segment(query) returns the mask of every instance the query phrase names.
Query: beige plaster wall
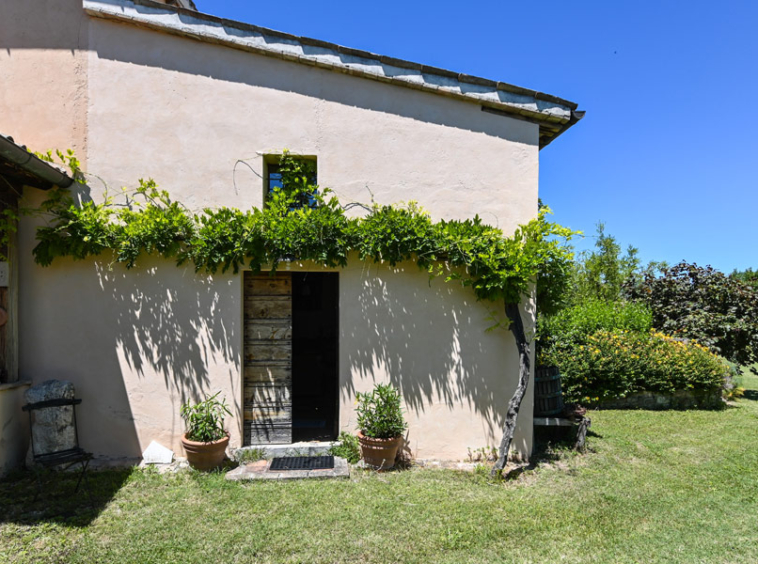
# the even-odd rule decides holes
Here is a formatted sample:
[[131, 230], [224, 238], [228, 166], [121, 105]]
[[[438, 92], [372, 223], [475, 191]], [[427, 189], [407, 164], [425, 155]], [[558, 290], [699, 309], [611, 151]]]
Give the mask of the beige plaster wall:
[[[112, 191], [150, 176], [193, 209], [222, 205], [244, 207], [262, 204], [263, 155], [289, 150], [317, 156], [320, 184], [333, 188], [342, 201], [419, 201], [436, 218], [466, 218], [477, 214], [508, 231], [534, 216], [537, 208], [538, 126], [482, 112], [477, 105], [114, 23], [91, 20], [87, 25], [86, 84], [87, 169], [91, 172], [88, 197], [101, 198], [106, 182]], [[220, 389], [230, 400], [241, 397], [241, 275], [201, 276], [157, 259], [148, 259], [130, 273], [106, 261], [59, 261], [47, 270], [30, 263], [34, 223], [26, 220], [20, 231], [21, 277], [21, 372], [36, 381], [56, 377], [72, 380], [83, 399], [80, 427], [84, 447], [109, 456], [136, 455], [153, 439], [178, 450], [180, 401]], [[476, 302], [469, 291], [436, 281], [430, 289], [426, 275], [410, 265], [393, 272], [383, 266], [354, 264], [340, 274], [340, 361], [341, 427], [352, 430], [354, 393], [388, 379], [401, 387], [412, 429], [407, 439], [416, 457], [462, 459], [467, 449], [498, 443], [502, 414], [516, 384], [517, 360], [512, 338], [505, 330], [488, 333], [490, 306]], [[525, 454], [531, 449], [531, 391], [522, 410], [517, 446]], [[230, 423], [233, 446], [240, 443], [239, 404]], [[40, 192], [28, 190], [29, 201], [39, 201]]]
[[29, 385], [25, 383], [0, 385], [0, 478], [16, 467], [23, 466], [29, 442], [29, 434], [28, 415], [20, 409], [26, 403], [23, 395]]
[[[395, 268], [360, 263], [356, 260], [340, 273], [340, 424], [342, 431], [355, 432], [355, 393], [369, 391], [377, 383], [391, 382], [402, 391], [409, 428], [405, 441], [415, 457], [448, 460], [464, 458], [469, 447], [473, 450], [487, 445], [497, 446], [502, 436], [503, 415], [515, 388], [518, 363], [515, 342], [506, 325], [491, 332], [485, 332], [493, 317], [505, 322], [497, 305], [477, 302], [470, 290], [438, 279], [429, 284], [427, 275], [411, 262]], [[521, 453], [529, 453], [531, 446], [531, 416], [527, 415], [520, 423], [514, 445]], [[522, 413], [532, 414], [533, 394], [531, 388], [523, 403]], [[533, 313], [529, 306], [522, 313], [530, 320]]]
[[[110, 257], [104, 256], [99, 260], [58, 260], [49, 268], [41, 268], [29, 260], [21, 264], [20, 279], [26, 281], [20, 289], [20, 373], [36, 382], [54, 378], [72, 381], [83, 402], [77, 412], [81, 446], [103, 457], [136, 457], [153, 439], [181, 454], [180, 437], [184, 430], [179, 412], [182, 402], [201, 399], [203, 393], [219, 391], [227, 398], [235, 416], [227, 422], [238, 445], [241, 426], [238, 422], [241, 407], [234, 400], [241, 397], [241, 276], [196, 276], [191, 268], [178, 268], [169, 261], [148, 258], [130, 272], [120, 265], [111, 265]], [[19, 228], [19, 254], [29, 256], [33, 247], [35, 227], [42, 221], [25, 220]], [[34, 206], [45, 196], [42, 191], [27, 189], [24, 204]]]
[[480, 106], [408, 89], [205, 43], [188, 40], [103, 20], [93, 20], [89, 27], [89, 117], [90, 169], [107, 178], [115, 188], [134, 184], [137, 178], [151, 176], [196, 209], [208, 205], [260, 205], [262, 192], [263, 153], [278, 153], [285, 149], [318, 157], [319, 183], [332, 188], [343, 201], [370, 201], [372, 192], [378, 202], [418, 200], [437, 218], [463, 218], [477, 214], [509, 231], [537, 211], [538, 129], [536, 125], [482, 112]]
[[89, 20], [83, 13], [81, 0], [5, 0], [0, 3], [0, 132], [37, 151], [72, 148], [86, 165], [86, 111], [87, 107], [86, 54]]

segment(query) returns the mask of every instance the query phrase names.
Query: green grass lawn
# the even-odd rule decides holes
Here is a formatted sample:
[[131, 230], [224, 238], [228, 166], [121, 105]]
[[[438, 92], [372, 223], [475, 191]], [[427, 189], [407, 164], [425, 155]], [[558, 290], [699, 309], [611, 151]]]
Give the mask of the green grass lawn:
[[508, 483], [492, 483], [480, 475], [444, 470], [411, 470], [380, 474], [357, 472], [350, 481], [237, 484], [224, 481], [223, 476], [186, 473], [165, 476], [139, 471], [93, 473], [93, 487], [100, 502], [95, 512], [81, 499], [71, 504], [62, 494], [74, 484], [67, 480], [54, 495], [31, 504], [35, 484], [24, 475], [0, 483], [0, 563], [153, 562], [201, 563], [293, 562], [464, 562], [573, 563], [658, 562], [717, 563], [758, 562], [758, 376], [745, 379], [746, 396], [723, 412], [674, 411], [670, 412], [620, 411], [592, 412], [591, 452], [582, 457], [564, 452], [559, 460], [544, 464]]

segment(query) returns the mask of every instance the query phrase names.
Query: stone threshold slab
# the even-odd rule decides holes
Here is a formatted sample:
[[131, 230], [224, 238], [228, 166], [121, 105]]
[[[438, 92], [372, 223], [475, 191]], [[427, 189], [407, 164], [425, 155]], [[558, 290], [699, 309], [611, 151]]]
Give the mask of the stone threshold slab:
[[271, 460], [261, 460], [241, 466], [225, 474], [225, 479], [235, 481], [258, 480], [276, 480], [283, 481], [301, 479], [348, 479], [350, 475], [349, 465], [345, 459], [334, 457], [334, 469], [306, 470], [282, 471], [269, 471]]
[[279, 444], [251, 445], [233, 449], [233, 458], [238, 459], [243, 452], [248, 451], [256, 451], [261, 452], [264, 458], [282, 457], [291, 456], [318, 456], [327, 455], [331, 447], [339, 444], [339, 441], [327, 441], [323, 442], [302, 442], [286, 444]]

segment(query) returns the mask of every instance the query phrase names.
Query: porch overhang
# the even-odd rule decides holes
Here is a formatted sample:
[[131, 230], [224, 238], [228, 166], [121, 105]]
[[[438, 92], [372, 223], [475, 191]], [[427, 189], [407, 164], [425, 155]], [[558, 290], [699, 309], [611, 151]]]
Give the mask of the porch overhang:
[[74, 180], [66, 174], [51, 164], [40, 159], [35, 155], [27, 150], [25, 146], [17, 145], [11, 137], [7, 137], [0, 134], [0, 176], [10, 183], [22, 186], [29, 186], [40, 189], [45, 190], [55, 187], [66, 188], [72, 185]]

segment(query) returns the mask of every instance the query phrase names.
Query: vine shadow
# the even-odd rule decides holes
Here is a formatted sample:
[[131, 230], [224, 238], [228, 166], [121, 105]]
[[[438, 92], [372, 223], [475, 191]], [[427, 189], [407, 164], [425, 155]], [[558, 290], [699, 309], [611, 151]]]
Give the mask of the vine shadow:
[[[373, 265], [361, 278], [357, 291], [346, 300], [359, 314], [341, 314], [341, 346], [347, 346], [345, 356], [352, 376], [341, 380], [342, 397], [353, 397], [356, 392], [356, 379], [369, 381], [372, 385], [386, 377], [400, 391], [408, 411], [415, 418], [427, 417], [442, 404], [449, 409], [466, 406], [487, 422], [482, 431], [494, 445], [499, 440], [504, 420], [504, 406], [515, 388], [518, 374], [518, 360], [510, 333], [502, 329], [485, 332], [487, 318], [494, 308], [477, 301], [471, 290], [438, 279], [428, 283], [425, 275], [413, 263], [396, 269]], [[471, 444], [471, 448], [484, 446]]]
[[[230, 389], [238, 389], [241, 357], [240, 297], [234, 289], [231, 276], [213, 277], [195, 273], [191, 267], [178, 268], [172, 261], [142, 256], [142, 266], [128, 270], [119, 264], [111, 269], [101, 268], [98, 273], [104, 298], [111, 304], [114, 346], [127, 371], [139, 379], [139, 385], [147, 391], [155, 388], [159, 380], [163, 386], [157, 393], [167, 392], [172, 404], [159, 407], [172, 415], [171, 436], [180, 434], [179, 406], [187, 401], [198, 402], [224, 382], [219, 372], [226, 370]], [[241, 418], [241, 407], [237, 401], [230, 401], [229, 407]], [[212, 369], [220, 364], [226, 367]]]

